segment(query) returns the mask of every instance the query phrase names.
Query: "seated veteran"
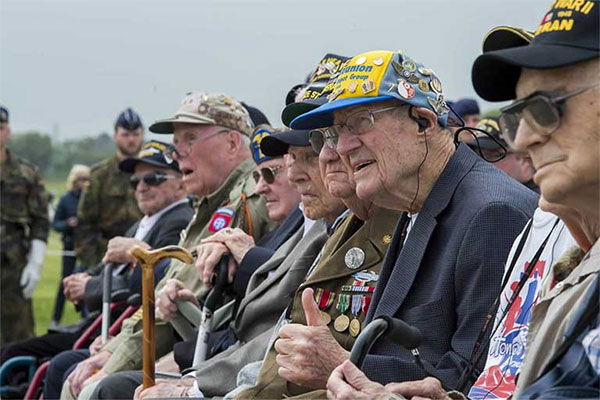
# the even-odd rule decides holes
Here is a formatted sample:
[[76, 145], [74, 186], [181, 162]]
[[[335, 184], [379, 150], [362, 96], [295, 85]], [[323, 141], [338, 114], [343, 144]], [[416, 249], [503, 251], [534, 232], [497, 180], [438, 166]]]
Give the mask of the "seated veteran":
[[[274, 330], [274, 339], [262, 364], [256, 380], [238, 388], [234, 394], [236, 398], [283, 398], [299, 396], [306, 398], [323, 398], [326, 392], [312, 390], [325, 386], [327, 375], [344, 359], [324, 350], [331, 347], [349, 350], [360, 332], [371, 303], [371, 297], [379, 277], [382, 262], [400, 213], [376, 207], [371, 202], [359, 199], [356, 195], [354, 181], [351, 174], [339, 156], [331, 147], [323, 146], [323, 139], [319, 139], [320, 132], [310, 132], [315, 151], [319, 151], [319, 169], [327, 188], [333, 195], [342, 199], [351, 212], [341, 222], [325, 245], [319, 260], [295, 293], [293, 300], [286, 312], [284, 322]], [[282, 145], [272, 139], [263, 143], [264, 152], [271, 145], [274, 151]], [[313, 379], [322, 375], [325, 380], [316, 386]], [[298, 107], [291, 105], [294, 111], [298, 112]], [[297, 157], [293, 152], [288, 156]]]
[[[327, 191], [318, 171], [317, 156], [309, 146], [308, 132], [282, 132], [273, 137], [298, 135], [300, 141], [289, 147], [289, 155], [296, 154], [282, 173], [276, 175], [278, 179], [288, 177], [289, 183], [301, 196], [304, 222], [273, 254], [268, 260], [254, 271], [249, 281], [246, 294], [240, 302], [234, 319], [224, 336], [232, 341], [231, 345], [217, 354], [211, 354], [207, 360], [193, 367], [195, 371], [183, 379], [158, 379], [155, 386], [142, 392], [142, 371], [130, 371], [114, 374], [101, 382], [93, 394], [92, 398], [131, 398], [136, 390], [136, 396], [151, 397], [176, 397], [188, 392], [198, 396], [222, 396], [235, 387], [238, 371], [247, 364], [261, 360], [265, 354], [272, 330], [281, 314], [321, 250], [327, 237], [327, 226], [332, 226], [334, 222], [345, 210], [345, 205]], [[167, 288], [161, 295], [158, 303], [158, 313], [165, 320], [172, 319], [176, 308], [171, 298], [184, 298], [192, 293], [183, 289], [170, 291], [168, 283]], [[185, 347], [188, 353], [193, 353], [196, 340], [191, 343], [185, 342], [175, 344], [175, 357], [180, 366]], [[276, 160], [288, 152], [287, 145], [283, 152], [274, 154], [263, 151], [264, 155]], [[258, 185], [270, 185], [261, 174]], [[263, 135], [262, 142], [274, 136]], [[270, 190], [262, 189], [268, 194]]]
[[[366, 324], [380, 316], [396, 317], [421, 330], [422, 340], [419, 348], [421, 364], [415, 363], [412, 353], [389, 340], [378, 340], [366, 357], [363, 367], [369, 379], [382, 383], [421, 379], [431, 374], [438, 376], [449, 387], [454, 386], [473, 349], [478, 333], [497, 294], [510, 246], [533, 213], [537, 200], [536, 195], [480, 158], [464, 144], [456, 144], [448, 127], [448, 111], [444, 98], [442, 82], [435, 72], [401, 52], [375, 51], [354, 56], [336, 78], [327, 103], [294, 119], [290, 125], [295, 129], [323, 129], [324, 140], [335, 148], [352, 172], [358, 197], [379, 206], [397, 210], [403, 213], [395, 229], [369, 309]], [[347, 349], [327, 343], [324, 347], [316, 337], [308, 343], [323, 364], [335, 359], [335, 367], [348, 357]], [[304, 385], [323, 389], [332, 368], [320, 368]], [[298, 379], [299, 375], [288, 375], [290, 380]]]
[[[101, 311], [104, 275], [107, 271], [103, 266], [113, 262], [112, 299], [123, 300], [136, 293], [141, 294], [141, 268], [129, 268], [130, 265], [136, 265], [136, 260], [129, 254], [129, 250], [137, 245], [146, 248], [159, 248], [177, 243], [181, 232], [192, 218], [193, 210], [186, 197], [177, 162], [164, 156], [171, 146], [158, 141], [151, 141], [143, 145], [137, 157], [124, 159], [119, 164], [119, 169], [124, 172], [130, 174], [130, 181], [138, 207], [144, 213], [144, 217], [130, 228], [124, 236], [114, 237], [108, 243], [107, 251], [103, 257], [103, 263], [96, 267], [97, 275], [89, 275], [79, 297], [92, 310]], [[37, 338], [36, 348], [44, 348], [45, 356], [54, 356], [61, 353], [52, 359], [45, 381], [44, 392], [46, 398], [58, 398], [66, 372], [79, 362], [90, 356], [90, 350], [69, 350], [77, 338], [74, 333], [71, 341], [65, 333], [55, 333]], [[164, 276], [168, 263], [157, 264], [156, 277]], [[100, 312], [94, 314], [82, 328], [87, 328]], [[123, 307], [112, 314], [111, 320], [115, 320], [123, 310]]]
[[[194, 216], [183, 233], [178, 244], [193, 251], [201, 240], [226, 227], [239, 227], [251, 235], [256, 240], [274, 228], [274, 222], [269, 219], [263, 198], [255, 193], [255, 184], [252, 174], [254, 167], [249, 148], [253, 125], [246, 109], [236, 100], [227, 95], [191, 92], [183, 100], [178, 111], [170, 118], [156, 122], [149, 127], [150, 131], [161, 134], [173, 134], [174, 149], [169, 155], [178, 162], [183, 176], [182, 181], [187, 194], [196, 196]], [[140, 311], [124, 322], [120, 333], [103, 347], [99, 353], [79, 365], [63, 388], [62, 397], [78, 396], [83, 387], [88, 386], [89, 395], [97, 382], [108, 375], [118, 371], [142, 368], [142, 327]], [[173, 259], [165, 277], [157, 284], [156, 293], [157, 298], [168, 280], [173, 278], [180, 281], [197, 296], [202, 297], [208, 292], [193, 266]], [[156, 357], [161, 357], [172, 350], [175, 339], [171, 325], [156, 318]]]

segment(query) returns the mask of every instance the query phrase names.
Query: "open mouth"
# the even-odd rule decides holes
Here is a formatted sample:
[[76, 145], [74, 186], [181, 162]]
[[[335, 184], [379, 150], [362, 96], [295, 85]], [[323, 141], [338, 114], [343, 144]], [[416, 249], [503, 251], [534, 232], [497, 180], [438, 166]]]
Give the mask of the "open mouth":
[[372, 164], [376, 163], [375, 162], [374, 160], [370, 160], [368, 161], [362, 162], [355, 165], [354, 170], [355, 173], [360, 171], [369, 166]]

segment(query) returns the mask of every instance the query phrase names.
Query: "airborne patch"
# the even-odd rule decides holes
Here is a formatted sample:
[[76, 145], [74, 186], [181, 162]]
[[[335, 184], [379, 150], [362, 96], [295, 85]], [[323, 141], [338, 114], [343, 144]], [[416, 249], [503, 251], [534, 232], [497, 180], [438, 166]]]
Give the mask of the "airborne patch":
[[220, 207], [215, 213], [210, 221], [208, 230], [211, 232], [217, 232], [222, 229], [228, 227], [233, 219], [235, 212], [233, 209], [226, 207]]

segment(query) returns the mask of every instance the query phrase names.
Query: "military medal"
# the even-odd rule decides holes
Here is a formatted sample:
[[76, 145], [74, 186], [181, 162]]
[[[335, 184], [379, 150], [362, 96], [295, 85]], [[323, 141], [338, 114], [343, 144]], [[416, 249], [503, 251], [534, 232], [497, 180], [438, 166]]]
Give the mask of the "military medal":
[[414, 72], [416, 69], [416, 65], [414, 61], [407, 59], [405, 59], [401, 64], [404, 69], [409, 71], [410, 72]]
[[375, 84], [373, 80], [371, 79], [368, 80], [362, 83], [362, 89], [364, 94], [366, 94], [374, 90], [375, 88]]
[[318, 306], [320, 310], [321, 317], [327, 325], [331, 322], [331, 317], [328, 313], [323, 310], [329, 307], [334, 301], [336, 294], [328, 290], [320, 288], [315, 289], [315, 301]]
[[418, 68], [418, 72], [423, 75], [425, 76], [429, 76], [433, 74], [433, 72], [429, 69], [421, 67], [422, 68]]
[[370, 296], [364, 296], [362, 306], [362, 310], [365, 316], [367, 315], [370, 304], [372, 297]]
[[352, 295], [352, 303], [351, 312], [354, 317], [349, 325], [349, 330], [352, 337], [356, 337], [359, 333], [361, 329], [361, 324], [357, 317], [362, 307], [362, 303], [363, 295]]
[[352, 275], [357, 281], [364, 282], [370, 282], [374, 281], [374, 282], [378, 281], [379, 275], [373, 272], [364, 271], [360, 271]]
[[382, 243], [388, 245], [386, 244], [390, 244], [392, 239], [392, 236], [388, 234], [387, 234], [382, 237]]
[[421, 79], [418, 82], [418, 86], [421, 91], [424, 92], [428, 92], [429, 90], [429, 86], [425, 80]]
[[345, 255], [345, 263], [348, 268], [352, 269], [356, 269], [360, 267], [363, 263], [365, 258], [365, 254], [363, 250], [357, 247], [352, 247], [354, 248], [349, 249]]
[[449, 108], [448, 108], [443, 95], [439, 94], [436, 99], [430, 98], [432, 97], [427, 97], [428, 102], [436, 113], [439, 115], [445, 114], [445, 113], [449, 112]]
[[393, 68], [398, 75], [402, 75], [404, 70], [402, 66], [402, 65], [394, 60], [392, 60], [392, 64]]
[[436, 76], [432, 75], [431, 77], [430, 86], [433, 91], [438, 95], [442, 93], [442, 86], [441, 82]]
[[415, 95], [415, 91], [413, 87], [403, 79], [398, 79], [398, 85], [397, 90], [400, 96], [406, 99], [410, 99], [414, 97]]
[[338, 297], [338, 303], [336, 307], [340, 314], [334, 321], [334, 326], [335, 330], [341, 333], [345, 331], [348, 327], [350, 322], [348, 317], [343, 313], [348, 309], [349, 305], [350, 296], [348, 295], [340, 294]]

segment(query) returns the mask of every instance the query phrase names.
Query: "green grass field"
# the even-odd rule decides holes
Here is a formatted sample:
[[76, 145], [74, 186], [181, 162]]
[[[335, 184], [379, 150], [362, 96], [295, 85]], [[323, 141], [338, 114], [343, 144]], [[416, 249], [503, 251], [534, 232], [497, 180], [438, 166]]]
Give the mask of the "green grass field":
[[[52, 317], [56, 295], [61, 277], [62, 259], [60, 255], [51, 253], [62, 250], [61, 235], [51, 229], [48, 244], [48, 248], [40, 281], [33, 296], [33, 300], [35, 324], [35, 331], [37, 335], [45, 334]], [[48, 191], [56, 191], [56, 196], [54, 202], [56, 206], [60, 197], [66, 190], [64, 180], [60, 181], [53, 180], [44, 182]], [[61, 321], [62, 324], [68, 324], [77, 321], [79, 317], [75, 310], [73, 304], [67, 301], [64, 308], [63, 317]]]

